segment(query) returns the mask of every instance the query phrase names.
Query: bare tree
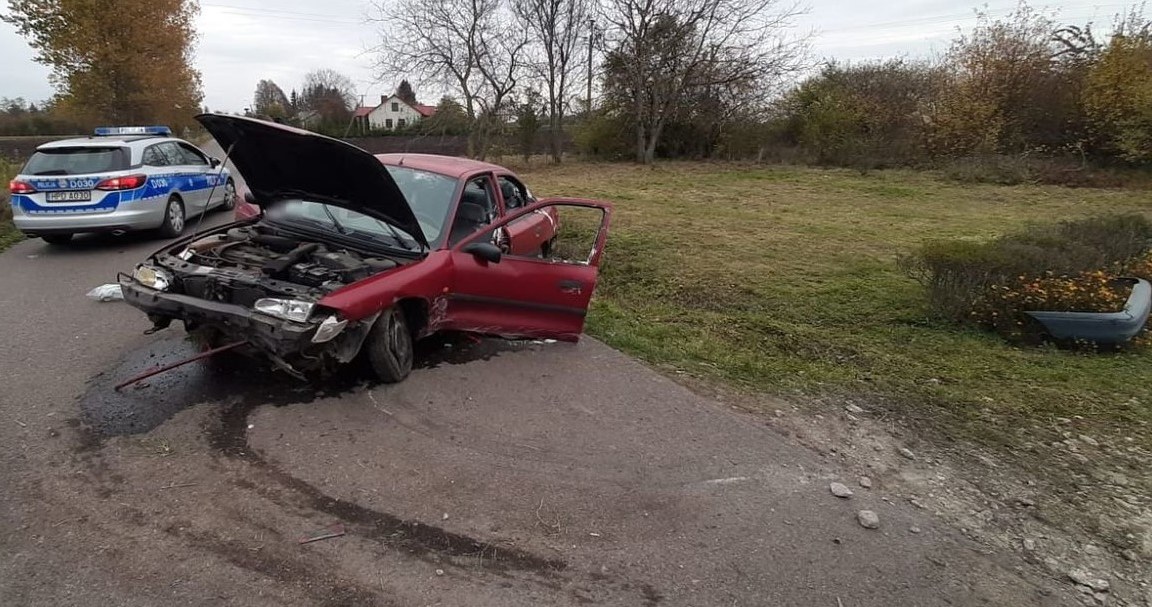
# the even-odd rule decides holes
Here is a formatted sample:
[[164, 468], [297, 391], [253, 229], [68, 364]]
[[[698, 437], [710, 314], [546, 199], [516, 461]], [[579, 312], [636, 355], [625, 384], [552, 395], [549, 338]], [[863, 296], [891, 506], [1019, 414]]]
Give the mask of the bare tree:
[[502, 120], [523, 67], [526, 33], [518, 27], [499, 0], [376, 0], [369, 19], [380, 24], [381, 43], [375, 48], [378, 72], [386, 76], [420, 75], [424, 80], [449, 87], [459, 93], [468, 116], [476, 125], [469, 137], [469, 155], [482, 157], [487, 153], [490, 136]]
[[570, 95], [569, 89], [575, 77], [575, 72], [583, 65], [581, 43], [590, 33], [589, 28], [593, 7], [591, 0], [512, 0], [513, 10], [526, 31], [536, 40], [533, 50], [539, 53], [539, 58], [529, 64], [532, 74], [543, 81], [546, 97], [546, 105], [550, 135], [550, 151], [554, 162], [559, 163], [562, 157], [563, 123]]
[[807, 51], [807, 39], [790, 37], [788, 33], [796, 17], [803, 13], [798, 4], [784, 4], [792, 0], [606, 0], [605, 15], [618, 42], [606, 57], [606, 88], [610, 88], [631, 115], [636, 131], [636, 160], [651, 164], [665, 124], [683, 110], [682, 105], [699, 90], [728, 87], [780, 78], [800, 70]]

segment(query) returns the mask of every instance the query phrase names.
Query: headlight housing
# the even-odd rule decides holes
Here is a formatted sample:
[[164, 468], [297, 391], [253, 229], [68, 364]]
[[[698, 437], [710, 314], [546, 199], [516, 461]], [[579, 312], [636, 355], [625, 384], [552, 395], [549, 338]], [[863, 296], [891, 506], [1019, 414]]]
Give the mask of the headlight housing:
[[315, 303], [303, 301], [272, 298], [262, 298], [255, 302], [254, 309], [258, 312], [271, 316], [295, 322], [306, 322], [311, 314]]
[[136, 267], [133, 274], [134, 280], [144, 286], [160, 291], [165, 291], [170, 287], [173, 281], [172, 275], [164, 270], [147, 265], [141, 264]]
[[348, 323], [348, 320], [340, 320], [334, 315], [330, 315], [322, 321], [312, 339], [312, 343], [325, 343], [331, 340], [341, 333]]

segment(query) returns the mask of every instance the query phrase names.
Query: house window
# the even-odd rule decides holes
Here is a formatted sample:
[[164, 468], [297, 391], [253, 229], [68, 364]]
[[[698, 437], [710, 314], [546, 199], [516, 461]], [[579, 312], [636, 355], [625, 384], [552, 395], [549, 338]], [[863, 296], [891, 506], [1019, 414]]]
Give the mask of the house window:
[[399, 103], [397, 102], [392, 102], [391, 105], [391, 111], [396, 112], [400, 111], [399, 110]]
[[401, 118], [397, 120], [398, 128], [404, 128], [406, 125], [406, 119], [402, 118]]
[[393, 120], [390, 118], [386, 119], [385, 120], [385, 128], [390, 129], [394, 128], [393, 127]]

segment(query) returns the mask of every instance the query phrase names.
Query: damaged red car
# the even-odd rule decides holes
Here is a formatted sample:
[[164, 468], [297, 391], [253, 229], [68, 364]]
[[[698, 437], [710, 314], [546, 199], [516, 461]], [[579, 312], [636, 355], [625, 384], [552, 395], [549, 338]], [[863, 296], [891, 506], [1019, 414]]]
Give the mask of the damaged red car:
[[125, 301], [147, 313], [157, 331], [179, 319], [187, 331], [209, 346], [238, 342], [296, 376], [322, 372], [364, 355], [381, 381], [396, 382], [407, 376], [413, 366], [413, 341], [446, 330], [521, 338], [579, 339], [607, 239], [611, 205], [575, 197], [536, 199], [514, 174], [501, 167], [464, 159], [422, 155], [373, 155], [348, 143], [286, 126], [242, 117], [206, 113], [196, 118], [224, 149], [244, 180], [250, 217], [187, 237], [161, 249], [119, 280]]

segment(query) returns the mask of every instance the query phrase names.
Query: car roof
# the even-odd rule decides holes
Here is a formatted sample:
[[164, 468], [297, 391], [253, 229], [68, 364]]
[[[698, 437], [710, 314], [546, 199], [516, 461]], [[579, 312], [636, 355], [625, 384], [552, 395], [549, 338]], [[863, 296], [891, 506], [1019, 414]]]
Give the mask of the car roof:
[[467, 158], [432, 154], [399, 153], [377, 154], [376, 157], [385, 165], [409, 167], [455, 178], [460, 178], [472, 173], [484, 171], [495, 171], [511, 173], [508, 169], [494, 164]]
[[39, 145], [37, 149], [47, 149], [73, 147], [108, 147], [127, 146], [143, 142], [151, 143], [151, 140], [160, 141], [181, 141], [175, 138], [150, 135], [100, 136], [94, 135], [81, 138], [76, 138], [54, 141]]

